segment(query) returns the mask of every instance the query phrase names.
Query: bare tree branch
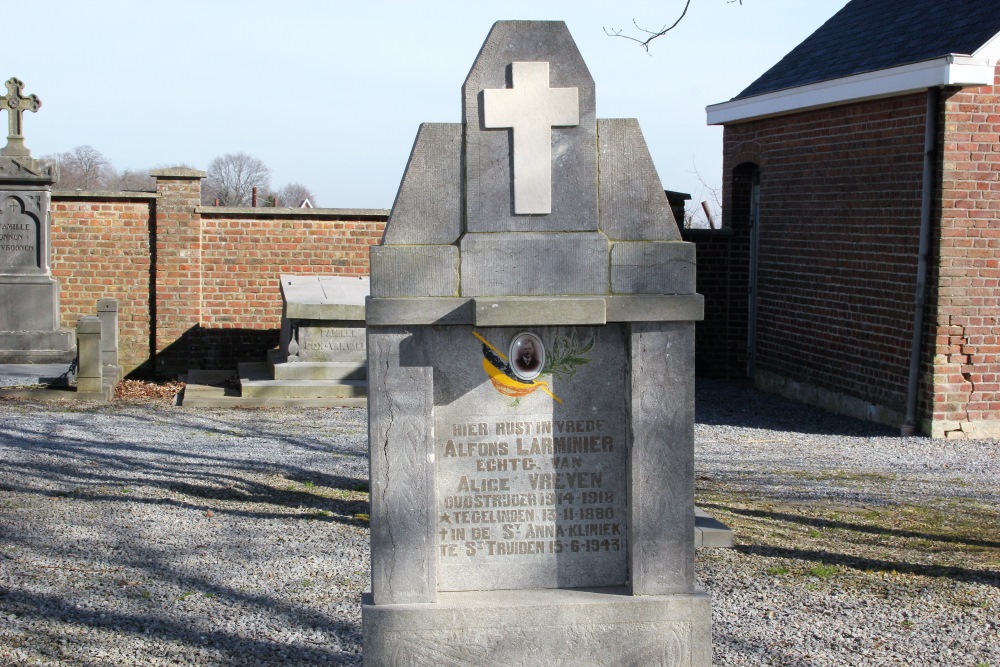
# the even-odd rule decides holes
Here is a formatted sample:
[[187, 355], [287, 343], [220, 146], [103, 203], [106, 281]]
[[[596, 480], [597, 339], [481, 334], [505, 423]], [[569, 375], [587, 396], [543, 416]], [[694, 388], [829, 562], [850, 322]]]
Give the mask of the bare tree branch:
[[317, 206], [315, 198], [308, 188], [299, 183], [295, 182], [287, 185], [273, 194], [278, 200], [278, 206], [293, 207], [299, 207], [308, 198], [313, 206]]
[[255, 186], [262, 193], [269, 191], [270, 171], [263, 161], [241, 152], [227, 154], [214, 158], [207, 169], [207, 177], [202, 190], [203, 203], [211, 203], [217, 199], [222, 206], [248, 206], [251, 202], [252, 191]]
[[[649, 46], [652, 41], [664, 35], [675, 28], [685, 16], [691, 4], [691, 0], [686, 0], [686, 3], [680, 16], [669, 27], [665, 26], [657, 31], [649, 30], [642, 27], [633, 19], [633, 24], [635, 28], [649, 36], [644, 39], [626, 34], [620, 29], [610, 29], [604, 28], [605, 34], [609, 36], [622, 38], [637, 42], [649, 53]], [[726, 0], [728, 4], [737, 3], [742, 5], [743, 0]]]
[[116, 177], [113, 167], [106, 157], [93, 147], [88, 145], [74, 147], [72, 151], [47, 156], [43, 159], [51, 159], [57, 162], [59, 170], [59, 178], [56, 188], [68, 190], [99, 190], [108, 188], [109, 182]]

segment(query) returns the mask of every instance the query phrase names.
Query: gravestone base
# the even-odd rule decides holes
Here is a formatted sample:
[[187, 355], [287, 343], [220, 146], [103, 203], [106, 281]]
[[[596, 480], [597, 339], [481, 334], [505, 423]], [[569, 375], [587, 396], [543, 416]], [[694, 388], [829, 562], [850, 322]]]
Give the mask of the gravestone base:
[[0, 279], [0, 363], [33, 364], [68, 363], [74, 359], [76, 352], [76, 336], [74, 331], [67, 329], [59, 329], [59, 285], [51, 277], [43, 275], [2, 275]]
[[75, 333], [71, 330], [56, 330], [54, 331], [0, 331], [0, 363], [11, 364], [51, 364], [71, 362], [76, 356]]
[[437, 603], [373, 605], [371, 595], [363, 596], [364, 653], [366, 665], [485, 665], [594, 665], [704, 667], [711, 666], [711, 601], [707, 594], [651, 596], [629, 596], [623, 588], [579, 590], [563, 589], [439, 593]]
[[45, 276], [8, 276], [0, 276], [0, 331], [50, 331], [58, 329], [59, 286], [53, 279]]
[[367, 380], [359, 380], [300, 377], [285, 379], [275, 377], [273, 368], [282, 369], [282, 364], [270, 368], [267, 364], [250, 362], [238, 364], [238, 373], [240, 380], [241, 396], [248, 398], [302, 399], [312, 399], [365, 398], [367, 391]]

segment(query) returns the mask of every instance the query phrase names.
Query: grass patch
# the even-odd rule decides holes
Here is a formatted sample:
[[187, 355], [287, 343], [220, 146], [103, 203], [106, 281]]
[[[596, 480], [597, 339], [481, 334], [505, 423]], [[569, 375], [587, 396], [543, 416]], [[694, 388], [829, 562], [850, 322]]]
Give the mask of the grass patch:
[[[695, 503], [734, 530], [736, 549], [781, 560], [781, 564], [765, 569], [766, 576], [781, 577], [787, 570], [800, 575], [798, 585], [823, 587], [832, 576], [840, 587], [895, 591], [900, 585], [914, 598], [927, 586], [940, 584], [948, 603], [962, 610], [998, 607], [979, 591], [982, 585], [1000, 587], [1000, 508], [957, 495], [934, 497], [918, 502], [889, 503], [873, 507], [823, 499], [791, 502], [756, 490], [729, 491], [723, 482], [699, 479]], [[865, 498], [879, 498], [879, 492], [869, 490]], [[702, 553], [699, 558], [711, 558], [710, 554]]]
[[823, 564], [819, 564], [809, 569], [809, 573], [811, 576], [823, 579], [827, 579], [833, 576], [839, 572], [839, 568]]

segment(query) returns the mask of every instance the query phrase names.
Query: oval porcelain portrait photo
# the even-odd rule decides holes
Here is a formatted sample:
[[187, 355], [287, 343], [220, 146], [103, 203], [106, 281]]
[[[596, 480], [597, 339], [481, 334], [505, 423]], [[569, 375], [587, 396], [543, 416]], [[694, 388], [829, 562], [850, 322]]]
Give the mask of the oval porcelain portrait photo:
[[540, 337], [532, 333], [521, 333], [514, 337], [509, 349], [509, 357], [511, 369], [518, 379], [525, 381], [532, 380], [540, 374], [544, 366], [545, 358], [545, 351]]

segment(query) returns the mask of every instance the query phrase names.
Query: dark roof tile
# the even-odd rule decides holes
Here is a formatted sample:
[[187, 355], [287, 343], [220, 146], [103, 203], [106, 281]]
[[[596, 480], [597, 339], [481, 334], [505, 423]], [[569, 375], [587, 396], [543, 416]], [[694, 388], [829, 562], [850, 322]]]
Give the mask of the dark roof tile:
[[853, 0], [735, 98], [740, 99], [819, 82], [923, 61], [950, 54], [970, 55], [1000, 32], [1000, 0]]

